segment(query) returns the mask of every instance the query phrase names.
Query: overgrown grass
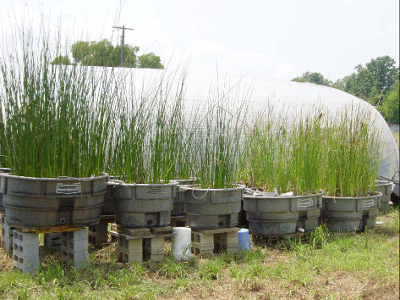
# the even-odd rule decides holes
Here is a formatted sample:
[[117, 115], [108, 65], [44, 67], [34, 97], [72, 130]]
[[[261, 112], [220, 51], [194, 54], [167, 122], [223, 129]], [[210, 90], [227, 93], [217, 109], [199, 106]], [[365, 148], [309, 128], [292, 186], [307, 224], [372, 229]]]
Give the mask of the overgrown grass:
[[115, 244], [100, 250], [91, 250], [90, 257], [92, 264], [88, 270], [80, 272], [61, 265], [59, 254], [45, 252], [41, 252], [43, 270], [35, 276], [27, 276], [11, 268], [11, 260], [0, 251], [0, 298], [5, 299], [169, 299], [203, 299], [207, 298], [232, 299], [399, 299], [399, 210], [391, 208], [388, 214], [379, 216], [377, 220], [384, 222], [375, 229], [362, 233], [350, 233], [346, 235], [331, 233], [320, 227], [311, 236], [300, 239], [280, 240], [271, 244], [268, 240], [255, 242], [251, 251], [233, 254], [223, 254], [209, 258], [194, 258], [187, 262], [175, 262], [169, 255], [161, 262], [122, 264], [114, 261]]

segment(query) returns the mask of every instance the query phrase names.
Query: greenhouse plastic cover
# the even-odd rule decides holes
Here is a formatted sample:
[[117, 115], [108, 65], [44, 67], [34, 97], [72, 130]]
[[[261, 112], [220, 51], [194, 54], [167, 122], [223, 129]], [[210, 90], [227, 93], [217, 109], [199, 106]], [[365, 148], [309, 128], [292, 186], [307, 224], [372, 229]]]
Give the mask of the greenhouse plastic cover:
[[[244, 94], [247, 90], [251, 90], [250, 96], [246, 96], [249, 100], [253, 110], [262, 109], [268, 101], [272, 102], [277, 107], [294, 116], [298, 115], [302, 111], [312, 111], [315, 106], [322, 105], [335, 115], [335, 112], [339, 112], [349, 108], [351, 105], [358, 106], [372, 113], [372, 117], [375, 117], [375, 123], [378, 127], [381, 133], [381, 137], [384, 144], [380, 169], [380, 175], [386, 178], [399, 180], [398, 174], [399, 168], [399, 151], [392, 133], [388, 125], [379, 112], [371, 105], [367, 102], [350, 94], [334, 88], [308, 83], [303, 83], [270, 79], [266, 79], [258, 77], [248, 78], [241, 76], [225, 76], [221, 79], [216, 76], [204, 76], [204, 74], [194, 74], [189, 71], [185, 79], [185, 90], [184, 97], [186, 101], [186, 106], [190, 106], [204, 102], [209, 98], [210, 89], [214, 89], [216, 85], [224, 86], [224, 90], [229, 90], [229, 93], [234, 94], [241, 88]], [[133, 77], [135, 86], [147, 87], [152, 84], [157, 84], [161, 76], [168, 80], [175, 77], [174, 82], [180, 76], [179, 72], [166, 72], [157, 70], [141, 69], [135, 69]], [[279, 109], [275, 110], [279, 114]]]

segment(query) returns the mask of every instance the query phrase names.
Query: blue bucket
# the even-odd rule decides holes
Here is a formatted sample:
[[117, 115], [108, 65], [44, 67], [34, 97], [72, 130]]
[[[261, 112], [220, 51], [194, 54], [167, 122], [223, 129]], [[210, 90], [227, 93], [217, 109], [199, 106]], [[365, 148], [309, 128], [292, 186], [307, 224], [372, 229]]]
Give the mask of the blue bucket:
[[250, 241], [249, 230], [243, 228], [238, 231], [238, 249], [239, 251], [246, 250], [250, 250], [252, 247]]

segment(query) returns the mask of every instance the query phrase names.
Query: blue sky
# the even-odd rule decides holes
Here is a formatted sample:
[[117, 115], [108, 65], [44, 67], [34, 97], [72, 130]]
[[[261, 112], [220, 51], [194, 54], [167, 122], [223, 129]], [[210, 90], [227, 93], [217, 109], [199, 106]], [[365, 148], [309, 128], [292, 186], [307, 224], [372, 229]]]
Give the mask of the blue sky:
[[136, 29], [126, 33], [125, 43], [141, 47], [141, 53], [154, 52], [162, 57], [165, 64], [172, 57], [173, 61], [190, 59], [190, 72], [202, 73], [206, 76], [217, 71], [224, 74], [243, 74], [268, 78], [290, 80], [308, 70], [320, 72], [326, 77], [334, 81], [352, 73], [356, 64], [363, 64], [378, 56], [389, 55], [399, 63], [399, 0], [272, 0], [257, 1], [215, 0], [211, 1], [177, 0], [148, 0], [144, 1], [128, 0], [123, 1], [107, 0], [46, 0], [38, 1], [0, 0], [0, 12], [2, 32], [9, 27], [9, 22], [25, 14], [36, 27], [43, 16], [57, 26], [61, 17], [63, 27], [74, 33], [74, 38], [97, 40], [104, 38], [111, 39], [114, 44], [119, 43], [119, 32], [113, 31], [112, 25], [123, 25]]

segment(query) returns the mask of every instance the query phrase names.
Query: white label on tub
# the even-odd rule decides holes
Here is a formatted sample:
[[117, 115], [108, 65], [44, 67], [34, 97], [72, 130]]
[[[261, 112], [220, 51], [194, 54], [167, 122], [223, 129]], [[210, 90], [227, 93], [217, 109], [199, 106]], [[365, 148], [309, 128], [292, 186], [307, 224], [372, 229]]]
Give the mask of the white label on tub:
[[81, 192], [81, 184], [79, 183], [73, 183], [69, 184], [57, 183], [56, 188], [56, 194], [77, 194]]
[[369, 200], [364, 200], [363, 203], [363, 209], [366, 208], [370, 208], [374, 206], [374, 200], [372, 199], [367, 199]]
[[161, 193], [162, 189], [161, 191], [161, 187], [152, 187], [148, 189], [148, 194], [155, 195]]
[[233, 192], [231, 191], [224, 191], [221, 196], [221, 198], [229, 198], [229, 199], [233, 197]]
[[306, 198], [308, 199], [302, 199], [298, 200], [298, 207], [301, 208], [305, 208], [309, 207], [313, 205], [313, 200], [310, 198]]

